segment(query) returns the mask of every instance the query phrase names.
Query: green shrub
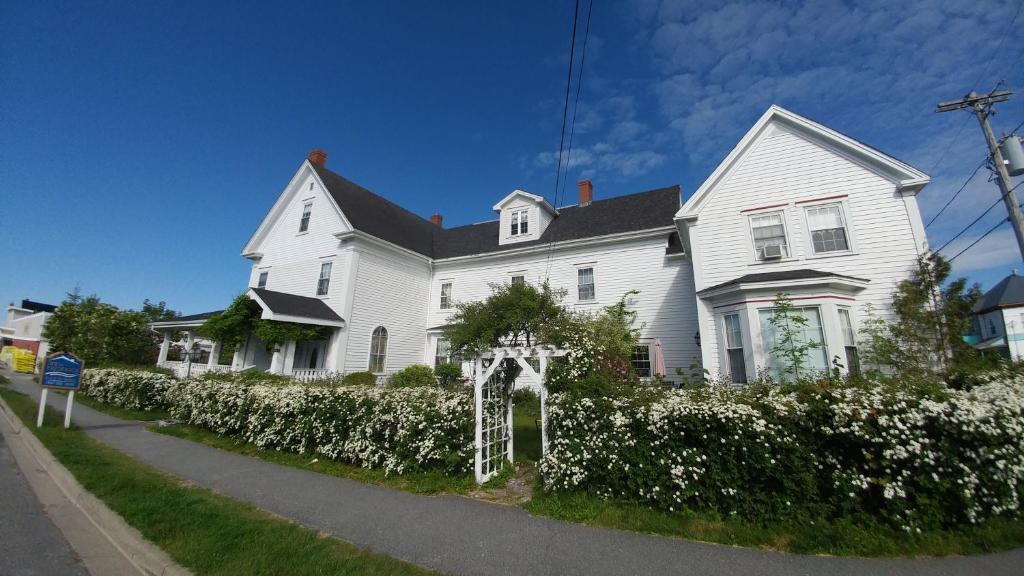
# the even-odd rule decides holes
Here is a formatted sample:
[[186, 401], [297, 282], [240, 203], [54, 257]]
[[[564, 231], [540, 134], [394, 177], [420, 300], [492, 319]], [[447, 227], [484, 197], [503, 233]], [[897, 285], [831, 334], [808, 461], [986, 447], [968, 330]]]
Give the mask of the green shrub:
[[527, 388], [517, 388], [512, 395], [512, 401], [514, 405], [519, 406], [530, 404], [539, 403], [540, 400], [538, 394], [533, 389]]
[[388, 381], [388, 387], [399, 388], [428, 387], [437, 385], [437, 381], [433, 369], [425, 365], [414, 364], [400, 371], [393, 374]]
[[364, 386], [371, 387], [376, 386], [377, 376], [371, 372], [354, 372], [346, 375], [342, 381], [342, 385], [347, 386]]
[[462, 369], [460, 365], [455, 363], [444, 363], [439, 365], [433, 370], [436, 376], [443, 387], [451, 387], [460, 382], [463, 378]]
[[678, 391], [639, 389], [617, 397], [583, 397], [573, 394], [552, 394], [549, 404], [549, 451], [540, 465], [544, 486], [549, 490], [585, 490], [604, 497], [644, 503], [669, 511], [692, 509], [762, 521], [820, 517], [843, 518], [873, 517], [904, 531], [962, 526], [998, 516], [1017, 517], [1024, 494], [1024, 377], [996, 372], [969, 391], [953, 389], [936, 380], [907, 382], [890, 379], [823, 379], [782, 386], [762, 384], [737, 389], [710, 383], [704, 387]]

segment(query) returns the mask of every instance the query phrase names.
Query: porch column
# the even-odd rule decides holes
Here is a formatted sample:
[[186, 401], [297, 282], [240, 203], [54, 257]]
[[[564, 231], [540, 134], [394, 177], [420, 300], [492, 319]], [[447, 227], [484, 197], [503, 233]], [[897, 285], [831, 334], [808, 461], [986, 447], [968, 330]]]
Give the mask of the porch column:
[[295, 357], [295, 354], [297, 350], [297, 341], [290, 341], [285, 343], [283, 350], [283, 373], [289, 375], [293, 373]]
[[271, 373], [278, 374], [282, 373], [283, 367], [283, 360], [284, 356], [283, 351], [284, 346], [283, 345], [276, 348], [272, 353], [270, 370], [268, 371]]
[[185, 341], [185, 347], [186, 357], [185, 355], [186, 362], [191, 363], [191, 355], [192, 347], [194, 343], [194, 335], [192, 331], [187, 331]]
[[163, 365], [167, 360], [169, 350], [170, 342], [170, 333], [166, 331], [161, 332], [162, 336], [157, 363], [157, 365]]
[[213, 341], [210, 354], [208, 361], [208, 366], [212, 367], [219, 365], [219, 357], [222, 347], [221, 341]]

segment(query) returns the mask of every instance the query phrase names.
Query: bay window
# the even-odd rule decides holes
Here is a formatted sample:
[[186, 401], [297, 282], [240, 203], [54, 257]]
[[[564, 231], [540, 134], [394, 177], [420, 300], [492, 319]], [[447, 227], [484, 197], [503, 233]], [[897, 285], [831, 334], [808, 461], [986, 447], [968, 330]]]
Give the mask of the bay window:
[[726, 347], [729, 364], [730, 374], [733, 383], [747, 383], [747, 378], [745, 360], [745, 356], [742, 339], [742, 332], [739, 313], [732, 313], [724, 316], [724, 322], [726, 338]]
[[[795, 346], [801, 347], [806, 344], [815, 343], [817, 347], [806, 350], [803, 359], [803, 373], [794, 376], [803, 376], [815, 372], [828, 371], [828, 362], [821, 313], [818, 307], [802, 307], [793, 309], [786, 327], [793, 332]], [[787, 359], [779, 357], [775, 349], [777, 345], [786, 345], [780, 341], [782, 326], [776, 326], [771, 323], [774, 313], [773, 308], [759, 309], [759, 316], [765, 357], [769, 359], [769, 369], [774, 377], [779, 380], [784, 380], [787, 375], [785, 371], [790, 367]], [[805, 320], [802, 324], [792, 321], [796, 316]]]

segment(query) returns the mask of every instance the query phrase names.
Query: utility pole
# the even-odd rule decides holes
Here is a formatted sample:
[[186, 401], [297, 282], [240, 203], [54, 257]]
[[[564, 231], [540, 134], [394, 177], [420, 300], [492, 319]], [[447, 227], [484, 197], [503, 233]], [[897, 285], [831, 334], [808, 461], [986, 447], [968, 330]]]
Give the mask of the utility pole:
[[1007, 101], [1012, 93], [1008, 91], [994, 91], [985, 95], [979, 95], [972, 91], [961, 100], [939, 103], [935, 112], [944, 112], [967, 108], [971, 108], [978, 119], [984, 133], [990, 153], [990, 160], [994, 166], [1000, 191], [1016, 236], [1018, 246], [1022, 259], [1024, 259], [1024, 216], [1022, 212], [1001, 152], [988, 120], [994, 103]]

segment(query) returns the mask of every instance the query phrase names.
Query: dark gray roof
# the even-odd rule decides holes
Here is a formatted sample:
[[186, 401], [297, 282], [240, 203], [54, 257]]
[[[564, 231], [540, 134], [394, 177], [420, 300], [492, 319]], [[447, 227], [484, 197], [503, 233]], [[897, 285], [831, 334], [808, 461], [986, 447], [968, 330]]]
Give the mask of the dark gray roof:
[[270, 308], [273, 313], [306, 318], [331, 321], [342, 321], [341, 317], [324, 302], [318, 298], [302, 296], [258, 288], [250, 289]]
[[726, 282], [703, 289], [699, 293], [703, 293], [732, 285], [793, 280], [833, 277], [843, 278], [865, 282], [870, 281], [865, 279], [829, 272], [807, 269], [798, 269], [749, 274], [745, 275]]
[[1011, 274], [996, 284], [993, 288], [986, 292], [975, 306], [974, 313], [984, 313], [995, 309], [1019, 305], [1024, 305], [1024, 277], [1015, 274]]
[[351, 224], [358, 230], [426, 256], [439, 259], [496, 252], [544, 244], [553, 241], [572, 240], [618, 233], [644, 230], [672, 225], [674, 215], [680, 206], [680, 187], [675, 186], [629, 195], [597, 200], [585, 207], [571, 206], [559, 209], [559, 213], [538, 240], [498, 246], [499, 222], [495, 221], [446, 229], [442, 228], [325, 168], [314, 163], [313, 167]]
[[435, 238], [435, 258], [439, 259], [478, 254], [492, 253], [545, 244], [552, 241], [572, 240], [674, 225], [673, 217], [680, 206], [680, 187], [674, 186], [640, 193], [597, 200], [586, 206], [572, 206], [560, 208], [558, 216], [548, 225], [541, 237], [536, 240], [503, 245], [498, 245], [499, 221], [494, 221], [442, 230]]
[[166, 320], [169, 322], [194, 321], [207, 319], [220, 314], [223, 310], [214, 311], [201, 313], [183, 316], [176, 317], [170, 320]]
[[22, 299], [20, 307], [37, 313], [42, 312], [54, 312], [58, 306], [33, 301], [29, 299]]
[[439, 227], [413, 213], [321, 166], [313, 164], [313, 167], [331, 195], [351, 224], [358, 230], [402, 247], [427, 256], [433, 256], [433, 235]]

